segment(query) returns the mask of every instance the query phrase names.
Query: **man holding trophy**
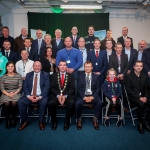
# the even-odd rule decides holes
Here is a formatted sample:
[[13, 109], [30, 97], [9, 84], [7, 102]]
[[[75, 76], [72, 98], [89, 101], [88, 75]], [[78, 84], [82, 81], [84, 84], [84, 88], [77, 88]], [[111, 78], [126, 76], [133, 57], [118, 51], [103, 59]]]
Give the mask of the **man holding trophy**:
[[56, 112], [57, 106], [58, 105], [66, 106], [66, 114], [64, 124], [64, 129], [65, 131], [69, 129], [69, 124], [70, 118], [73, 114], [74, 110], [74, 101], [75, 87], [74, 78], [73, 74], [68, 73], [67, 70], [67, 62], [62, 60], [63, 61], [60, 61], [58, 65], [59, 71], [58, 73], [54, 73], [51, 77], [50, 98], [48, 105], [49, 113], [51, 117], [52, 125], [52, 130], [56, 130], [57, 126]]

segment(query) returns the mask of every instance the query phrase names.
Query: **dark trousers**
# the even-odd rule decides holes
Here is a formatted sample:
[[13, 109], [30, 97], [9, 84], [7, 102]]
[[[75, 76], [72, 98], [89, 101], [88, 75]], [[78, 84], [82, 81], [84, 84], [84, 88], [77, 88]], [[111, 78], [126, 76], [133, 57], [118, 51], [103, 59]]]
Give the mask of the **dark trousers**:
[[[78, 120], [81, 116], [83, 105], [87, 103], [80, 97], [78, 97], [75, 103], [75, 109], [76, 117]], [[101, 115], [102, 106], [102, 102], [100, 98], [101, 97], [98, 97], [92, 101], [92, 103], [95, 107], [95, 114], [94, 114], [97, 119], [99, 119], [100, 113]]]
[[149, 100], [148, 98], [146, 103], [144, 103], [141, 101], [137, 99], [132, 99], [134, 98], [130, 99], [132, 105], [133, 104], [136, 108], [137, 106], [137, 111], [136, 109], [138, 120], [140, 123], [144, 123], [142, 116], [143, 118], [143, 111], [145, 108], [149, 108], [149, 110], [148, 110], [146, 118], [149, 123], [150, 123], [150, 98]]
[[[26, 121], [27, 122], [29, 121], [27, 111], [27, 107], [32, 104], [32, 101], [31, 101], [26, 97], [25, 96], [21, 98], [18, 102], [18, 106], [21, 118], [21, 121], [24, 122]], [[46, 113], [46, 109], [48, 101], [48, 97], [45, 97], [43, 98], [37, 102], [39, 106], [39, 122], [43, 122], [45, 111]]]
[[[51, 96], [48, 104], [48, 108], [50, 116], [51, 116], [52, 122], [56, 122], [57, 121], [56, 116], [56, 112], [58, 104], [59, 106], [59, 102], [57, 98], [57, 97], [52, 96], [52, 98]], [[69, 123], [69, 121], [72, 116], [74, 112], [74, 97], [72, 96], [67, 96], [67, 97], [64, 104], [66, 105], [66, 111], [65, 122]]]

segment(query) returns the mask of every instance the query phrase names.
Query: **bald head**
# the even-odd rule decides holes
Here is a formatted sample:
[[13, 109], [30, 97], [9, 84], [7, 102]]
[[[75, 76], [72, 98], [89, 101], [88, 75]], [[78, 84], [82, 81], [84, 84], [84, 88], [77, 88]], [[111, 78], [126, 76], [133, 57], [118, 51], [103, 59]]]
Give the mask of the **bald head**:
[[43, 35], [42, 30], [38, 29], [36, 32], [36, 35], [38, 39], [41, 39]]
[[41, 63], [39, 61], [35, 61], [33, 65], [33, 69], [35, 73], [39, 73], [41, 71], [42, 67]]
[[141, 40], [139, 43], [139, 47], [140, 51], [143, 51], [145, 48], [146, 50], [147, 44], [145, 40]]
[[66, 37], [64, 43], [66, 47], [67, 50], [70, 50], [72, 47], [72, 41], [70, 37]]
[[25, 37], [28, 35], [28, 32], [26, 28], [22, 28], [21, 31], [22, 36]]

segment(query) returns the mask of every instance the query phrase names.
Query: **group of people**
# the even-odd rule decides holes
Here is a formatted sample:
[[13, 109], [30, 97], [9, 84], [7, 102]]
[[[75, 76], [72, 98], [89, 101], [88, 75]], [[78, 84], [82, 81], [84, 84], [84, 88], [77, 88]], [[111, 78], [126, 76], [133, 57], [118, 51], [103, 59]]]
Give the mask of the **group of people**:
[[[18, 130], [22, 130], [30, 124], [30, 120], [28, 119], [27, 108], [34, 103], [38, 104], [39, 108], [39, 129], [45, 130], [44, 117], [47, 108], [52, 121], [51, 126], [52, 130], [57, 130], [57, 106], [61, 105], [66, 107], [66, 114], [64, 122], [64, 131], [68, 130], [70, 125], [70, 119], [75, 111], [77, 129], [82, 129], [82, 117], [81, 119], [82, 109], [84, 104], [90, 104], [94, 105], [95, 111], [93, 119], [93, 126], [97, 131], [99, 127], [98, 121], [101, 115], [103, 103], [106, 105], [104, 124], [106, 127], [110, 126], [110, 118], [113, 106], [116, 106], [118, 113], [118, 117], [116, 125], [118, 127], [122, 126], [124, 115], [124, 111], [127, 111], [128, 104], [125, 92], [126, 89], [130, 102], [137, 107], [137, 114], [139, 123], [138, 130], [142, 135], [145, 129], [150, 132], [150, 111], [148, 110], [146, 119], [144, 120], [142, 115], [145, 107], [150, 108], [149, 83], [150, 71], [149, 48], [146, 48], [146, 40], [141, 40], [139, 45], [140, 49], [139, 51], [133, 49], [133, 39], [127, 36], [129, 28], [125, 27], [122, 30], [122, 36], [117, 39], [117, 44], [112, 37], [112, 31], [108, 29], [105, 39], [101, 41], [96, 37], [94, 35], [94, 27], [89, 25], [88, 30], [89, 35], [84, 38], [77, 35], [78, 31], [77, 27], [72, 27], [71, 31], [72, 35], [67, 37], [64, 39], [61, 37], [62, 33], [60, 29], [55, 30], [55, 38], [51, 40], [51, 36], [47, 33], [44, 37], [44, 41], [42, 38], [42, 32], [39, 28], [36, 32], [37, 39], [35, 40], [29, 37], [26, 29], [22, 28], [20, 36], [14, 39], [10, 36], [8, 27], [3, 27], [2, 32], [3, 36], [0, 39], [0, 46], [1, 50], [0, 55], [0, 68], [0, 87], [1, 91], [0, 104], [3, 108], [6, 119], [6, 128], [16, 127], [16, 117], [18, 110], [21, 118], [21, 124]], [[101, 96], [101, 91], [103, 91], [104, 99]], [[121, 95], [123, 95], [123, 99], [121, 99]]]

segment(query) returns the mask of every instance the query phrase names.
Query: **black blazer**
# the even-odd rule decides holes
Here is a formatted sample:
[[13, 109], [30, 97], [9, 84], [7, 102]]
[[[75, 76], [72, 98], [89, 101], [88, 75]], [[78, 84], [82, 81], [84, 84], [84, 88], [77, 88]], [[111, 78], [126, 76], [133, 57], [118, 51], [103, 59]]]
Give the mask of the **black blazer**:
[[[124, 43], [124, 39], [122, 35], [121, 37], [117, 38], [117, 44], [118, 42], [122, 44], [123, 48], [125, 47]], [[131, 38], [127, 36], [127, 38], [130, 38], [131, 40], [131, 47], [133, 50], [133, 42], [132, 38]]]
[[[11, 50], [10, 49], [10, 53], [8, 59], [7, 57], [8, 61], [13, 61], [15, 64], [18, 60], [18, 56], [17, 53]], [[1, 50], [2, 54], [2, 55], [6, 57], [5, 54], [5, 50]]]
[[79, 49], [78, 42], [78, 41], [80, 37], [81, 36], [77, 36], [76, 39], [75, 43], [74, 43], [72, 34], [70, 37], [72, 40], [72, 47], [77, 48], [75, 49]]
[[[32, 47], [31, 47], [29, 55], [29, 59], [34, 61], [38, 61], [39, 60], [39, 56], [38, 55]], [[26, 49], [24, 48], [19, 50], [18, 59], [21, 60], [22, 59], [21, 56], [21, 51]]]
[[[136, 49], [131, 49], [129, 63], [128, 61], [129, 65], [128, 63], [129, 67], [128, 65], [128, 70], [133, 71], [133, 67], [135, 62], [137, 61], [138, 53]], [[125, 49], [124, 50], [123, 48], [122, 53], [125, 54]]]
[[[78, 74], [77, 84], [77, 88], [78, 96], [82, 98], [82, 100], [85, 96], [86, 82], [86, 76], [85, 72], [82, 72]], [[91, 87], [92, 95], [95, 99], [96, 98], [99, 96], [100, 87], [99, 82], [99, 76], [93, 73], [92, 72], [92, 76]]]
[[57, 47], [56, 39], [54, 37], [54, 40], [53, 38], [51, 42], [52, 46], [53, 58], [56, 58], [57, 54], [58, 51], [64, 48], [65, 48], [64, 39], [61, 38], [59, 45]]
[[[113, 54], [109, 56], [109, 69], [112, 68], [114, 68], [118, 75], [118, 66], [119, 68], [118, 59], [116, 53], [113, 53]], [[128, 70], [128, 58], [126, 54], [122, 54], [121, 57], [121, 74], [126, 75], [126, 74]]]
[[[73, 74], [69, 74], [68, 72], [68, 78], [66, 87], [63, 93], [63, 95], [72, 96], [74, 97], [75, 91], [75, 83]], [[51, 75], [51, 84], [50, 91], [52, 96], [57, 97], [55, 96], [60, 95], [60, 91], [58, 83], [58, 74], [60, 73], [55, 73]], [[66, 80], [66, 75], [65, 78]]]
[[[128, 75], [126, 76], [125, 83], [126, 90], [130, 100], [134, 99], [135, 100], [139, 100], [140, 97], [144, 97], [149, 98], [149, 92], [148, 88], [149, 90], [148, 86], [147, 77], [145, 74], [141, 73], [140, 76], [140, 85], [142, 86], [139, 86], [139, 85], [136, 74], [134, 72], [134, 71], [132, 72]], [[141, 96], [139, 95], [140, 93], [141, 91]]]

